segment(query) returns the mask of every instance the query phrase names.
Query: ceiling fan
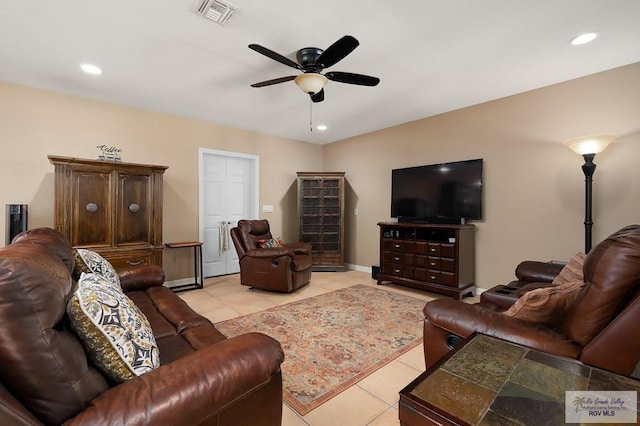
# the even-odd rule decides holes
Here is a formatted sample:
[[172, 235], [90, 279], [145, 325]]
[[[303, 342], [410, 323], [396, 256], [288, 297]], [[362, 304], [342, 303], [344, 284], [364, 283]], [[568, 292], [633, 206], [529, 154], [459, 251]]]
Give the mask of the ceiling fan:
[[296, 56], [296, 62], [267, 48], [257, 44], [249, 44], [249, 48], [274, 60], [283, 64], [302, 71], [302, 74], [282, 77], [251, 84], [251, 87], [263, 87], [293, 80], [305, 93], [309, 94], [313, 102], [322, 102], [324, 98], [324, 87], [328, 80], [350, 84], [366, 86], [375, 86], [380, 82], [379, 78], [365, 75], [345, 72], [333, 71], [322, 74], [323, 70], [336, 64], [354, 50], [359, 44], [358, 40], [349, 35], [345, 35], [330, 46], [325, 50], [313, 47], [309, 47], [298, 50]]

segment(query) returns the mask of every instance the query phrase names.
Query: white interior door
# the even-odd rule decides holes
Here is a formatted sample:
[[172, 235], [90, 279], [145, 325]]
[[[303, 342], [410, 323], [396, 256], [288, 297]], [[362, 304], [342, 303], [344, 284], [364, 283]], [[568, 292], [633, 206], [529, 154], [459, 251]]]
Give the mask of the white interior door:
[[214, 150], [200, 149], [199, 155], [200, 173], [200, 213], [200, 239], [203, 243], [203, 268], [205, 277], [224, 275], [239, 272], [238, 258], [229, 233], [230, 229], [235, 226], [240, 219], [252, 219], [257, 218], [258, 204], [258, 157], [249, 155]]

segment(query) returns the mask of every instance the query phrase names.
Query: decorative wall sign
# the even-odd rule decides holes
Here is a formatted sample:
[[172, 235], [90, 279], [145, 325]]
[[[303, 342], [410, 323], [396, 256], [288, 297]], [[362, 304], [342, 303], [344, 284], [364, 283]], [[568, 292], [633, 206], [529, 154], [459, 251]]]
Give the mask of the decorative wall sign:
[[121, 152], [121, 149], [114, 147], [110, 147], [105, 145], [96, 146], [101, 150], [101, 154], [98, 156], [98, 160], [103, 160], [107, 161], [120, 162], [122, 161], [119, 152]]

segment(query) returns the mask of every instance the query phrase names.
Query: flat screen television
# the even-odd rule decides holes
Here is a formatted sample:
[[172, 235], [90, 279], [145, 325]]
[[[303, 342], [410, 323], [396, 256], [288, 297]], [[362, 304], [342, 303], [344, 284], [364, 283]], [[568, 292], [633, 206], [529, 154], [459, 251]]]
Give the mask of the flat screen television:
[[397, 169], [392, 170], [392, 189], [391, 216], [403, 222], [414, 222], [458, 224], [465, 220], [479, 220], [483, 219], [482, 198], [483, 185], [482, 180], [483, 163], [482, 159], [469, 160]]

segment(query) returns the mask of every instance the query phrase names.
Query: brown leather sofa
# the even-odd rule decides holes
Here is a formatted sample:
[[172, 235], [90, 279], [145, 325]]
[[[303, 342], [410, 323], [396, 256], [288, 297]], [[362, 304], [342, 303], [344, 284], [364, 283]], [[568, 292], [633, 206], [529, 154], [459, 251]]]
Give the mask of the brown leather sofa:
[[252, 333], [226, 339], [209, 320], [199, 315], [163, 284], [165, 275], [160, 267], [148, 266], [119, 271], [122, 288], [149, 320], [159, 349], [161, 366], [156, 369], [116, 385], [91, 364], [80, 341], [68, 324], [65, 308], [74, 288], [72, 273], [74, 258], [69, 244], [62, 235], [48, 228], [40, 228], [19, 234], [11, 245], [0, 249], [0, 424], [5, 425], [202, 425], [280, 425], [282, 416], [282, 380], [280, 367], [284, 357], [280, 343], [264, 334]]
[[551, 327], [529, 322], [503, 315], [499, 308], [478, 304], [468, 304], [457, 300], [441, 299], [429, 302], [424, 306], [424, 349], [426, 366], [431, 367], [463, 339], [475, 332], [486, 334], [552, 354], [576, 359], [586, 364], [624, 375], [631, 375], [640, 360], [640, 329], [637, 325], [640, 314], [640, 225], [630, 225], [613, 234], [592, 249], [584, 261], [583, 270], [584, 280], [587, 284], [577, 300], [561, 317], [557, 326]]
[[237, 227], [231, 228], [231, 236], [239, 258], [241, 284], [247, 286], [265, 290], [284, 292], [291, 292], [309, 283], [311, 279], [312, 266], [311, 243], [296, 243], [286, 244], [281, 247], [260, 247], [261, 241], [273, 240], [267, 220], [239, 220]]

